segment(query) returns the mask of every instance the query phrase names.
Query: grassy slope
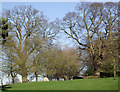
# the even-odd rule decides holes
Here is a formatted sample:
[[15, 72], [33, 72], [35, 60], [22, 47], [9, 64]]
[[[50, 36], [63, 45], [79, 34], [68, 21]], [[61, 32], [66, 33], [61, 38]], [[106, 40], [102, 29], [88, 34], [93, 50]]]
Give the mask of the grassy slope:
[[7, 90], [117, 90], [118, 88], [118, 77], [117, 79], [109, 78], [105, 78], [101, 79], [82, 79], [78, 80], [62, 81], [58, 81], [42, 82], [36, 82], [38, 83], [34, 82], [28, 83], [14, 84], [10, 86], [13, 87]]

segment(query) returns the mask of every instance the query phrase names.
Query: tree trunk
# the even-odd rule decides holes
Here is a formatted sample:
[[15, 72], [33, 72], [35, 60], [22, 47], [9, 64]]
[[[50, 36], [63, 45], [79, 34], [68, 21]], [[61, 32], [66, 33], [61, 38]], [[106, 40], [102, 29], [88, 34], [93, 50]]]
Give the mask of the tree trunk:
[[114, 77], [116, 77], [116, 71], [114, 69]]
[[100, 76], [100, 70], [102, 58], [100, 55], [98, 60], [94, 65], [94, 76]]
[[114, 77], [116, 77], [116, 64], [114, 59]]
[[57, 75], [57, 80], [59, 80], [59, 75]]
[[98, 66], [94, 67], [94, 76], [100, 76], [100, 70]]
[[64, 75], [64, 81], [66, 81], [67, 80], [67, 76]]
[[69, 76], [69, 80], [73, 79], [71, 78], [73, 77]]
[[39, 73], [35, 72], [36, 82], [38, 82], [38, 74]]
[[22, 83], [27, 82], [27, 69], [24, 62], [21, 66], [20, 64], [21, 71], [22, 81]]
[[12, 77], [12, 84], [16, 83], [15, 82], [14, 79], [16, 78]]
[[22, 75], [22, 83], [27, 82], [27, 75]]
[[96, 70], [94, 75], [96, 76], [100, 76], [100, 71], [98, 70], [100, 69]]
[[27, 82], [27, 71], [28, 70], [24, 69], [22, 71], [21, 77], [22, 75], [22, 83]]

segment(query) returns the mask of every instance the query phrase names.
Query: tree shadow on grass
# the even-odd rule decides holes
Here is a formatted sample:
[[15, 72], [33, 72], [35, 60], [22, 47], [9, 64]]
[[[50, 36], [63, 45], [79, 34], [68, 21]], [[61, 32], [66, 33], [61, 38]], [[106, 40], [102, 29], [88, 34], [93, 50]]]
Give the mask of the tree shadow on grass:
[[9, 85], [2, 85], [4, 86], [0, 86], [0, 90], [3, 92], [7, 91], [10, 87], [11, 89], [11, 86]]

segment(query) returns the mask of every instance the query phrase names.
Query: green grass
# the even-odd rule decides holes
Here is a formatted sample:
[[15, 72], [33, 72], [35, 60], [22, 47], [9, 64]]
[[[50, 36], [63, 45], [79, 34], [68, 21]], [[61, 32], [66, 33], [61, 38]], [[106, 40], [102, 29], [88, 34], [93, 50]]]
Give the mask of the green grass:
[[22, 83], [10, 85], [12, 87], [6, 90], [118, 90], [118, 78], [114, 79], [115, 78], [100, 78], [98, 79], [81, 79], [77, 80], [61, 81], [56, 81], [42, 82], [38, 82]]

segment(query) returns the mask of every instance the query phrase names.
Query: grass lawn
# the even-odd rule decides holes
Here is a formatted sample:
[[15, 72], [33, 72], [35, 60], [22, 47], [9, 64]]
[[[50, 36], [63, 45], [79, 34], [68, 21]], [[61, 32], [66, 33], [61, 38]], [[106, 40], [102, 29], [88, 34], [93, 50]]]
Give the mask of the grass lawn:
[[22, 83], [10, 85], [12, 87], [6, 90], [118, 90], [118, 78], [99, 78], [97, 79], [79, 79], [75, 80], [63, 81], [56, 81], [42, 82], [38, 82]]

